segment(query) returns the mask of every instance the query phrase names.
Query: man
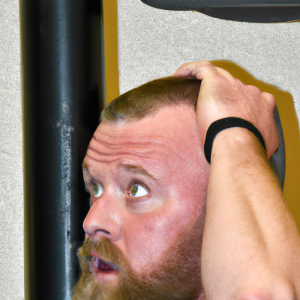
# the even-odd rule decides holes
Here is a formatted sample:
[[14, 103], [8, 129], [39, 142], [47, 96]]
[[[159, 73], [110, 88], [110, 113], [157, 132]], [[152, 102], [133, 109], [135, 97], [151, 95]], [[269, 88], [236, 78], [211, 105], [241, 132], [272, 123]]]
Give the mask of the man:
[[[73, 299], [231, 299], [247, 300], [278, 299], [300, 299], [300, 238], [294, 221], [287, 208], [278, 185], [267, 161], [278, 147], [278, 138], [272, 114], [275, 104], [274, 97], [251, 86], [246, 86], [228, 73], [206, 61], [184, 64], [173, 76], [178, 77], [195, 77], [202, 81], [199, 95], [200, 81], [193, 79], [164, 79], [152, 82], [119, 97], [106, 107], [102, 115], [102, 122], [97, 129], [87, 151], [83, 166], [86, 185], [91, 194], [91, 207], [83, 225], [87, 240], [78, 253], [83, 274], [75, 290]], [[204, 145], [207, 140], [209, 126], [216, 121], [231, 117], [236, 117], [251, 122], [250, 127], [231, 127], [216, 133], [212, 140], [212, 150], [204, 156]], [[251, 129], [254, 125], [261, 134]]]

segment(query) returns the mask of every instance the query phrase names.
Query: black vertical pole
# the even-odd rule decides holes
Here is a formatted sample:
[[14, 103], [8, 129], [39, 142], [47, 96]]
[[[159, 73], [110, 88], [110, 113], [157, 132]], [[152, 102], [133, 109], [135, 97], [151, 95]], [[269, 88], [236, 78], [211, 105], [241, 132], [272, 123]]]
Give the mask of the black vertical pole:
[[76, 251], [84, 239], [82, 223], [88, 209], [88, 197], [84, 190], [82, 178], [81, 166], [88, 143], [99, 122], [99, 103], [102, 103], [98, 95], [102, 95], [100, 62], [101, 58], [100, 1], [88, 0], [21, 0], [20, 4], [21, 26], [23, 109], [24, 172], [25, 209], [25, 290], [26, 300], [70, 300], [72, 289], [78, 278], [79, 272]]

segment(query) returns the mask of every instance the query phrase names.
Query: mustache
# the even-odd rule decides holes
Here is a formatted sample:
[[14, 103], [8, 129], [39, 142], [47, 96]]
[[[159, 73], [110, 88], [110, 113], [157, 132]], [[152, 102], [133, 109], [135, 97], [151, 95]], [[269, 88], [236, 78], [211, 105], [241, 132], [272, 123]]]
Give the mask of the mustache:
[[[126, 299], [127, 296], [119, 296], [119, 293], [122, 292], [122, 284], [124, 281], [128, 283], [128, 288], [132, 287], [130, 278], [132, 277], [132, 271], [128, 262], [120, 249], [116, 246], [106, 237], [103, 236], [99, 239], [95, 240], [91, 237], [87, 238], [81, 248], [79, 248], [77, 254], [79, 261], [82, 275], [80, 279], [73, 290], [73, 296], [72, 300], [89, 300], [110, 299], [117, 300]], [[95, 261], [95, 252], [99, 258], [107, 262], [115, 265], [119, 270], [119, 286], [116, 291], [107, 289], [105, 282], [100, 284], [95, 280], [93, 272], [93, 267], [91, 267]], [[129, 292], [126, 291], [124, 295]]]
[[121, 250], [116, 246], [107, 238], [103, 236], [99, 239], [95, 240], [90, 237], [87, 238], [81, 248], [78, 249], [77, 255], [79, 259], [80, 265], [85, 265], [89, 262], [89, 265], [94, 258], [95, 252], [99, 258], [107, 262], [112, 263], [118, 267], [121, 272], [128, 273], [130, 268], [128, 263]]

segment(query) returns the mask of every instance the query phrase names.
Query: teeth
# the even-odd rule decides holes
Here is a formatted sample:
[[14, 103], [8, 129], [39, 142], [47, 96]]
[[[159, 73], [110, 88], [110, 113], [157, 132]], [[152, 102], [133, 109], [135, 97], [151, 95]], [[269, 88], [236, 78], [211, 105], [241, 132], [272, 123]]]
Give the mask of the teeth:
[[105, 260], [98, 258], [97, 261], [97, 268], [107, 270], [119, 270], [119, 268], [114, 264], [110, 262], [105, 261]]

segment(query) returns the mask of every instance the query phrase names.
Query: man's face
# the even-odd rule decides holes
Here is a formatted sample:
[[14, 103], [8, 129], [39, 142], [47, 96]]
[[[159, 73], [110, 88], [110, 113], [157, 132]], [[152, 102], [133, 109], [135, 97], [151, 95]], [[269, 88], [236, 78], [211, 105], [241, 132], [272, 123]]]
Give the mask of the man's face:
[[[209, 169], [200, 147], [195, 113], [192, 108], [183, 106], [164, 107], [153, 117], [148, 117], [136, 122], [120, 122], [113, 124], [101, 123], [90, 143], [84, 162], [84, 175], [86, 184], [91, 194], [91, 208], [84, 222], [84, 229], [88, 238], [80, 253], [84, 279], [78, 284], [77, 299], [126, 299], [120, 290], [131, 293], [127, 288], [137, 286], [138, 291], [132, 291], [137, 295], [147, 295], [142, 299], [163, 299], [159, 291], [169, 293], [167, 299], [173, 299], [171, 295], [176, 293], [175, 288], [192, 290], [191, 285], [196, 285], [189, 299], [195, 299], [195, 293], [200, 294], [201, 287], [200, 272], [200, 255], [204, 216], [204, 209]], [[153, 289], [145, 294], [140, 294], [147, 289]], [[90, 291], [86, 286], [93, 287]]]

